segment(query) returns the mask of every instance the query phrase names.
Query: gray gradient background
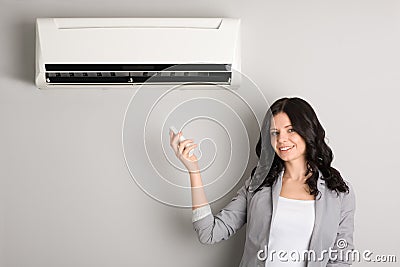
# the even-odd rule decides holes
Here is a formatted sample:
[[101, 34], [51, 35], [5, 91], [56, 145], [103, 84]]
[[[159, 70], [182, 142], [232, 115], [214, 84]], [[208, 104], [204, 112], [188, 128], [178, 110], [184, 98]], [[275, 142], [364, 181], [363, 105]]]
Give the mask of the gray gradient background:
[[[187, 1], [122, 1], [56, 1], [0, 0], [0, 67], [0, 124], [0, 266], [236, 266], [240, 261], [244, 240], [244, 228], [230, 240], [211, 246], [203, 246], [197, 240], [191, 224], [191, 211], [162, 205], [145, 195], [133, 182], [125, 165], [121, 147], [121, 128], [124, 112], [133, 92], [129, 90], [110, 90], [40, 91], [34, 87], [34, 22], [36, 17], [235, 17], [242, 18], [242, 71], [253, 79], [263, 90], [270, 102], [282, 96], [302, 96], [313, 104], [326, 130], [329, 142], [336, 156], [334, 163], [344, 177], [353, 183], [357, 196], [357, 206], [355, 239], [358, 250], [369, 249], [378, 254], [399, 254], [398, 242], [400, 238], [398, 209], [399, 199], [398, 151], [400, 127], [398, 123], [400, 79], [400, 1], [345, 0], [327, 1]], [[230, 194], [212, 205], [215, 213], [236, 193], [234, 189]], [[395, 266], [391, 264], [360, 263], [356, 266]]]

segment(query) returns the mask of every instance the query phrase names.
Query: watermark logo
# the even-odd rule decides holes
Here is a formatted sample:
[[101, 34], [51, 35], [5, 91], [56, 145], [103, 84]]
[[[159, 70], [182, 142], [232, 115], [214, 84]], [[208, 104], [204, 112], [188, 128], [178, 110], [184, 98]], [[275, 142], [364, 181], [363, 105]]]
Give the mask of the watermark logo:
[[321, 262], [327, 259], [330, 261], [357, 262], [368, 262], [390, 263], [397, 262], [397, 256], [393, 254], [388, 254], [384, 255], [380, 254], [376, 254], [370, 250], [365, 250], [361, 251], [354, 249], [345, 249], [349, 247], [349, 245], [345, 239], [341, 238], [336, 241], [335, 246], [337, 248], [331, 247], [327, 250], [323, 250], [318, 253], [313, 250], [276, 250], [272, 249], [268, 251], [267, 246], [257, 252], [257, 258], [262, 261], [277, 262], [275, 261], [284, 262]]
[[336, 245], [339, 249], [343, 249], [347, 247], [348, 245], [346, 240], [344, 239], [338, 239], [336, 243]]

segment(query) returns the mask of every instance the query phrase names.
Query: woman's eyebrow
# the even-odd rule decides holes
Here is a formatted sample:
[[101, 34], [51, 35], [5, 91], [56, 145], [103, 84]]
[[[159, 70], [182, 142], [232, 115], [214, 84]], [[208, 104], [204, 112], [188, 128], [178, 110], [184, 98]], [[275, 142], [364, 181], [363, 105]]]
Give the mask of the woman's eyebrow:
[[[278, 130], [275, 128], [270, 128], [270, 130]], [[293, 125], [288, 125], [283, 128], [286, 128], [291, 126]]]

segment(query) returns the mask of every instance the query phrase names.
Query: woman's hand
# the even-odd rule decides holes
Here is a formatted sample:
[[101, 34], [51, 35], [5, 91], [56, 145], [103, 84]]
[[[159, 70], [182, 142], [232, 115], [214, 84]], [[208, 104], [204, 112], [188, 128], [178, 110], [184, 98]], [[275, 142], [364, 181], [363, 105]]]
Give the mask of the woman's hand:
[[194, 149], [198, 145], [193, 143], [193, 140], [189, 139], [184, 140], [183, 142], [179, 142], [179, 137], [182, 136], [182, 132], [179, 132], [179, 133], [175, 135], [171, 130], [170, 132], [170, 145], [174, 151], [177, 157], [184, 165], [190, 173], [197, 172], [199, 172], [198, 162], [197, 158], [193, 153], [190, 157], [188, 153]]

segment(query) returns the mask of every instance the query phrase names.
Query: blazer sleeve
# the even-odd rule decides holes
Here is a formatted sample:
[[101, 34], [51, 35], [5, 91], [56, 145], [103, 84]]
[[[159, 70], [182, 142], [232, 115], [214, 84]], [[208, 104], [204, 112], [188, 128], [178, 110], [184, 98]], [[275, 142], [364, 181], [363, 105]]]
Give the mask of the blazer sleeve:
[[341, 206], [341, 215], [339, 224], [338, 231], [335, 242], [333, 248], [337, 253], [333, 254], [334, 258], [329, 260], [326, 266], [329, 267], [347, 267], [351, 266], [352, 262], [352, 253], [350, 252], [354, 250], [353, 236], [354, 228], [354, 221], [356, 205], [355, 202], [355, 194], [352, 185], [346, 181], [346, 182], [349, 187], [349, 193], [344, 193]]
[[210, 213], [202, 219], [193, 222], [193, 226], [198, 236], [199, 241], [203, 244], [213, 244], [227, 239], [238, 231], [247, 221], [247, 190], [251, 177], [246, 180], [244, 185], [238, 190], [237, 194], [218, 214], [214, 215]]

